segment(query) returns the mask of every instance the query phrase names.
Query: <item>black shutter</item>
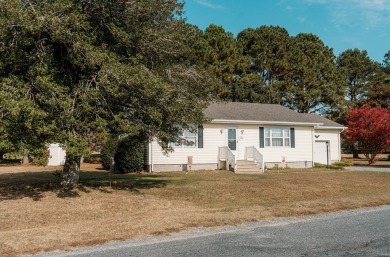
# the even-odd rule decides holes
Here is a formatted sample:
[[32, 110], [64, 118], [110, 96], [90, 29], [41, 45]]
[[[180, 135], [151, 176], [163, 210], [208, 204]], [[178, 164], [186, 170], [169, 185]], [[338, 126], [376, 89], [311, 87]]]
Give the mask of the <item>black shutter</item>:
[[291, 148], [295, 148], [295, 130], [294, 128], [290, 128], [290, 134], [291, 144]]
[[198, 148], [203, 148], [203, 126], [199, 126], [198, 129]]
[[260, 144], [260, 148], [264, 148], [264, 127], [259, 127], [259, 132]]

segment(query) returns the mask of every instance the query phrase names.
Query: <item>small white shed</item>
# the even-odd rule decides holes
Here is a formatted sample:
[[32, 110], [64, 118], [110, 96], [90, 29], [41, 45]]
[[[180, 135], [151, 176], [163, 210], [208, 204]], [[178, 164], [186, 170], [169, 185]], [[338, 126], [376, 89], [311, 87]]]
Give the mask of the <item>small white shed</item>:
[[48, 149], [49, 151], [49, 155], [48, 166], [57, 166], [64, 165], [65, 161], [66, 151], [58, 144], [50, 144]]

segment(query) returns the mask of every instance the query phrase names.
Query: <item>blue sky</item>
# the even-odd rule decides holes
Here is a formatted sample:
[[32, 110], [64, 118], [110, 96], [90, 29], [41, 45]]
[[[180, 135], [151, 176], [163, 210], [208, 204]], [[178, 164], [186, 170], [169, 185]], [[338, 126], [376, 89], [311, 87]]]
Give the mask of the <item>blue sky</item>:
[[367, 51], [371, 59], [382, 63], [383, 57], [390, 49], [390, 0], [185, 0], [185, 15], [189, 23], [194, 24], [203, 30], [211, 23], [223, 26], [227, 30], [235, 35], [242, 30], [249, 27], [255, 28], [264, 25], [276, 25], [286, 28], [291, 36], [301, 32], [317, 34], [324, 43], [333, 49], [336, 56], [345, 50], [351, 48], [356, 48]]

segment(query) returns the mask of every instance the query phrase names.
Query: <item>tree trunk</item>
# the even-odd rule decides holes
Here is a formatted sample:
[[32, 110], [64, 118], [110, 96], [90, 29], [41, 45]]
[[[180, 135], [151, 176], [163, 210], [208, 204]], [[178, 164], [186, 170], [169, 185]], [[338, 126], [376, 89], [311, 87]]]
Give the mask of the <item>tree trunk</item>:
[[354, 149], [353, 152], [353, 158], [359, 158], [359, 150]]
[[62, 173], [61, 180], [62, 178], [61, 184], [64, 186], [70, 187], [75, 186], [77, 185], [79, 181], [80, 167], [80, 163], [81, 157], [79, 156], [72, 156], [67, 154], [66, 157], [65, 162]]

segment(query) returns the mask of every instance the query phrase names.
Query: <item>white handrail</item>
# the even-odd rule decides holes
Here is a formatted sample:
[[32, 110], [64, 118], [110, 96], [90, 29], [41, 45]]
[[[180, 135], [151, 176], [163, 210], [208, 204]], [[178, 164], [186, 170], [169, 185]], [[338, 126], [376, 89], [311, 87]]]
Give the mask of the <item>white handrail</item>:
[[236, 163], [235, 156], [232, 152], [229, 147], [225, 146], [221, 146], [223, 147], [219, 147], [218, 158], [218, 160], [225, 160], [226, 162], [226, 170], [230, 170], [229, 169], [230, 164], [233, 168], [235, 173], [236, 171]]
[[251, 147], [246, 147], [246, 159], [253, 159], [257, 164], [260, 169], [264, 172], [264, 160], [263, 155], [253, 146], [249, 146]]

